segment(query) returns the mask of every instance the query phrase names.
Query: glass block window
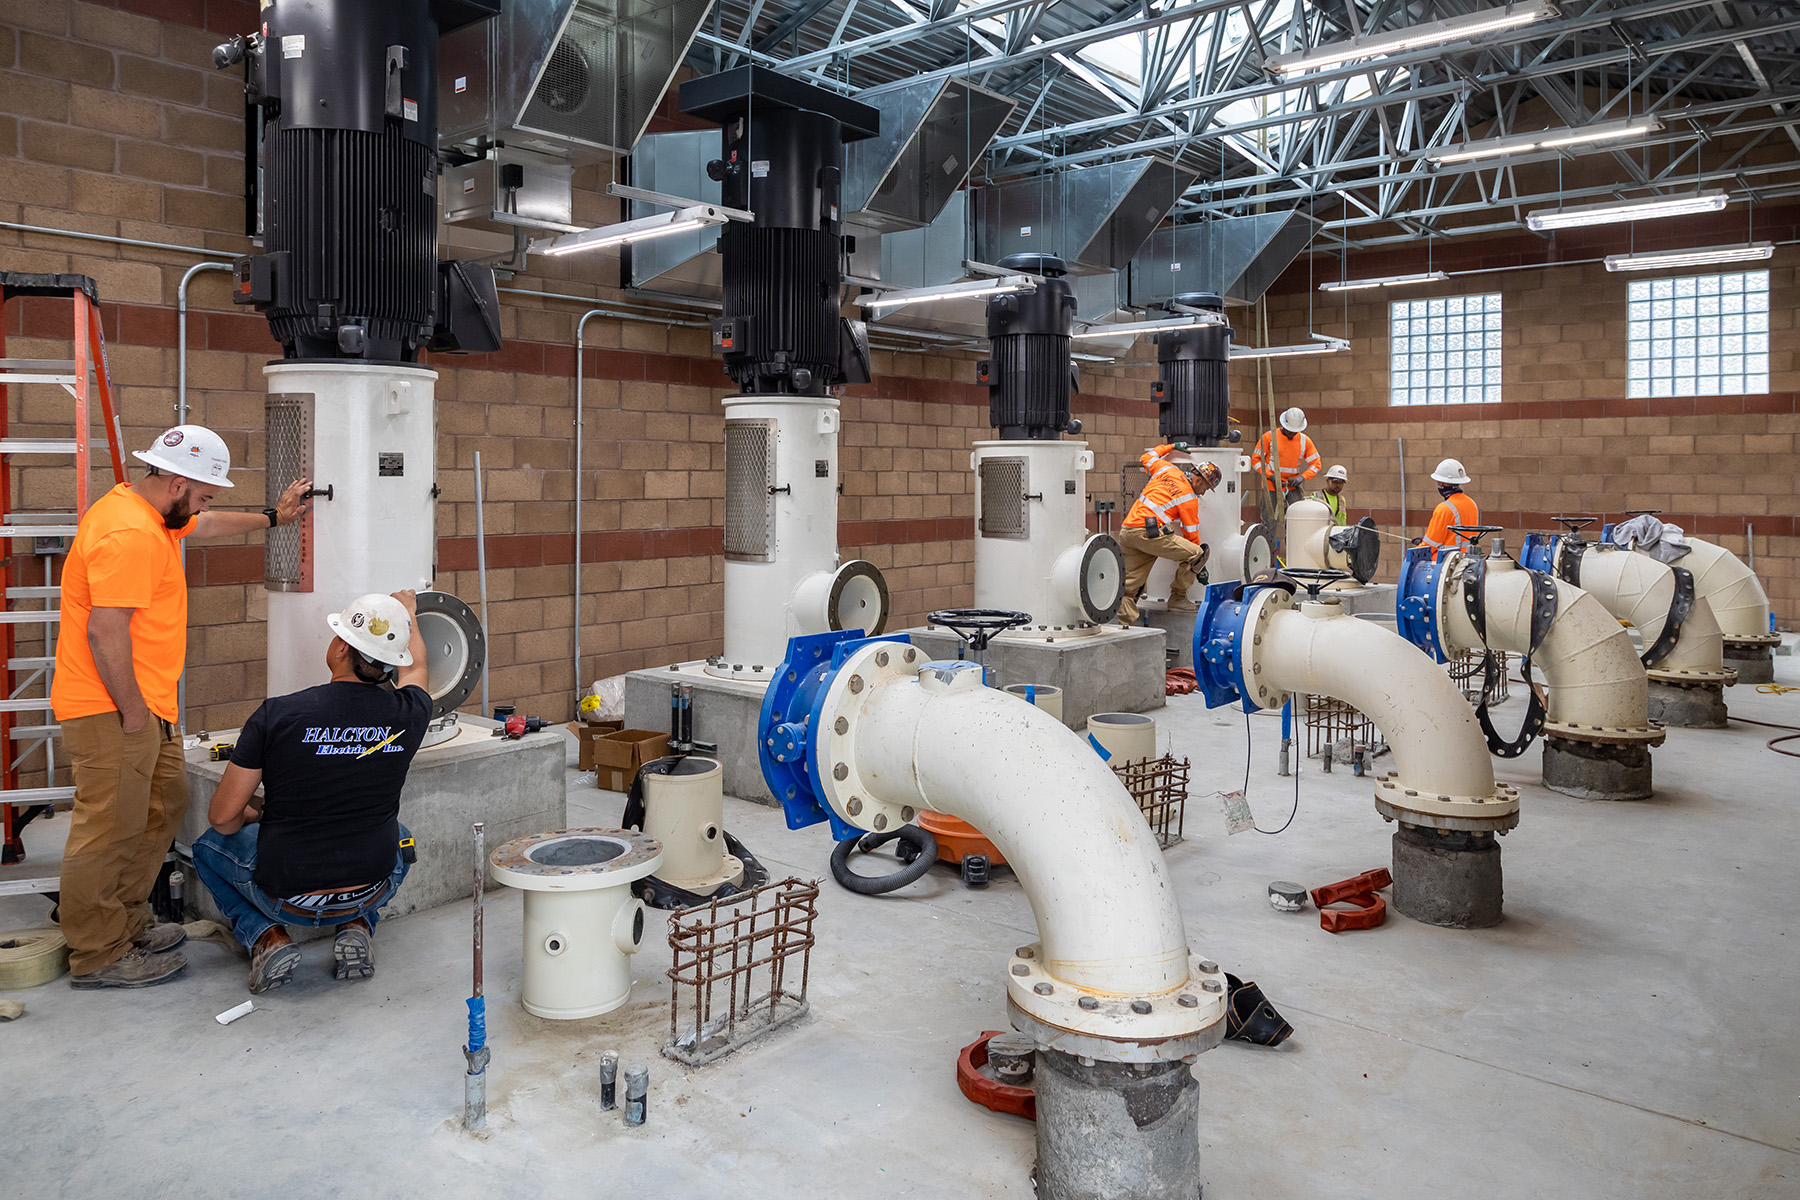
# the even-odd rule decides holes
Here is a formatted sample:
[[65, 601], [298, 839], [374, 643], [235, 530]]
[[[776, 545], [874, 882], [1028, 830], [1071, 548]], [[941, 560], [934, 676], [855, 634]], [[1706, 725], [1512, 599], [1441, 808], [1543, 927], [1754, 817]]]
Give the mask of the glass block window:
[[1629, 284], [1629, 393], [1630, 398], [1768, 393], [1769, 389], [1769, 272], [1751, 272], [1638, 281]]
[[1496, 293], [1393, 302], [1390, 311], [1390, 400], [1393, 405], [1452, 404], [1494, 402], [1501, 400], [1501, 297]]

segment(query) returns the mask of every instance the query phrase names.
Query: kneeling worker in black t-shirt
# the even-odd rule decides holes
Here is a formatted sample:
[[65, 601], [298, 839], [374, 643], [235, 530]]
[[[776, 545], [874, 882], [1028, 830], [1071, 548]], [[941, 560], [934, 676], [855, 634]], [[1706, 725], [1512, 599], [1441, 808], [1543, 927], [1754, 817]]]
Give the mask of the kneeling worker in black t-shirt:
[[[212, 827], [192, 845], [195, 868], [251, 956], [249, 991], [259, 994], [289, 981], [301, 954], [283, 926], [335, 926], [334, 974], [340, 980], [373, 975], [372, 937], [378, 911], [396, 892], [408, 870], [398, 845], [408, 835], [397, 819], [401, 789], [432, 714], [423, 641], [418, 631], [413, 591], [362, 596], [328, 621], [334, 634], [325, 655], [330, 683], [265, 701], [243, 727], [207, 813]], [[379, 686], [393, 673], [395, 690]]]

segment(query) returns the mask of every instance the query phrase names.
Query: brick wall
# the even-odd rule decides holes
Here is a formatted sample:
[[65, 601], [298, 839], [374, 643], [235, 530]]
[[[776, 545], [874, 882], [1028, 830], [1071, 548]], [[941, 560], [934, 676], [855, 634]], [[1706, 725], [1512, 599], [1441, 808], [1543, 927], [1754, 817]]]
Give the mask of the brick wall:
[[[1800, 300], [1800, 247], [1779, 245], [1768, 266], [1771, 277], [1770, 391], [1768, 395], [1627, 399], [1627, 285], [1631, 279], [1706, 272], [1608, 273], [1599, 258], [1631, 247], [1627, 231], [1595, 229], [1546, 240], [1526, 236], [1435, 248], [1431, 266], [1454, 273], [1447, 282], [1334, 295], [1311, 290], [1313, 281], [1410, 273], [1427, 269], [1424, 253], [1362, 255], [1343, 268], [1328, 255], [1295, 264], [1268, 297], [1269, 345], [1303, 342], [1313, 330], [1350, 340], [1345, 353], [1269, 361], [1276, 407], [1302, 406], [1325, 463], [1341, 462], [1349, 469], [1351, 508], [1396, 527], [1402, 514], [1397, 439], [1404, 439], [1409, 531], [1417, 536], [1438, 498], [1428, 472], [1446, 455], [1465, 462], [1486, 523], [1506, 525], [1511, 546], [1527, 531], [1558, 528], [1548, 518], [1559, 513], [1600, 513], [1616, 518], [1629, 509], [1656, 508], [1684, 528], [1744, 555], [1747, 521], [1754, 528], [1754, 563], [1781, 624], [1800, 623], [1800, 495], [1795, 466], [1800, 447], [1800, 336], [1793, 311]], [[1497, 404], [1402, 408], [1389, 405], [1389, 305], [1392, 300], [1498, 291], [1503, 299], [1503, 400]], [[1719, 218], [1648, 223], [1636, 234], [1638, 251], [1737, 242], [1746, 237], [1745, 213], [1729, 210]], [[1754, 237], [1779, 242], [1800, 238], [1800, 211], [1787, 207], [1758, 212]], [[1256, 366], [1244, 361], [1232, 368], [1237, 404], [1254, 404]], [[1386, 579], [1394, 575], [1398, 554], [1384, 551]]]

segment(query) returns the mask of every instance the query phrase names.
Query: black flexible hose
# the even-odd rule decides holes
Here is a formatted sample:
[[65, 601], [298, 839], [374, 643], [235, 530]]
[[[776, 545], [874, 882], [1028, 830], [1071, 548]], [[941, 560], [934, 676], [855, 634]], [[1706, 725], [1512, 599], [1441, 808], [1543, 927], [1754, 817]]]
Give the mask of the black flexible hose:
[[[937, 861], [936, 841], [928, 831], [911, 824], [881, 833], [871, 833], [841, 841], [835, 847], [831, 857], [831, 870], [836, 881], [847, 890], [862, 895], [878, 895], [896, 890], [922, 878]], [[897, 837], [918, 851], [918, 856], [909, 864], [890, 874], [879, 876], [863, 876], [850, 869], [849, 860], [853, 851], [868, 853]]]

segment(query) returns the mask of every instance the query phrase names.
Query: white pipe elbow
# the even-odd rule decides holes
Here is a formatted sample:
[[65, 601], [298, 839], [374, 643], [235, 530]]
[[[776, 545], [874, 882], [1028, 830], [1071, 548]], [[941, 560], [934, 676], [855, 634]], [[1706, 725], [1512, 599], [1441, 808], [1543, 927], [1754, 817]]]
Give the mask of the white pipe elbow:
[[[1557, 612], [1530, 662], [1544, 677], [1548, 694], [1547, 719], [1553, 723], [1638, 731], [1649, 731], [1647, 677], [1636, 650], [1623, 627], [1597, 598], [1566, 582], [1552, 579], [1557, 592]], [[1533, 593], [1530, 574], [1506, 559], [1487, 559], [1484, 580], [1485, 643], [1472, 624], [1462, 602], [1463, 566], [1476, 561], [1460, 554], [1458, 565], [1442, 573], [1440, 608], [1445, 634], [1456, 651], [1490, 648], [1523, 655], [1531, 652]]]
[[1427, 800], [1440, 796], [1453, 805], [1474, 804], [1499, 816], [1505, 805], [1496, 786], [1486, 742], [1470, 706], [1445, 672], [1408, 642], [1385, 629], [1344, 614], [1338, 605], [1308, 603], [1299, 611], [1283, 606], [1272, 611], [1253, 660], [1281, 690], [1333, 697], [1345, 701], [1367, 716], [1386, 738], [1394, 753], [1399, 783]]
[[[1600, 550], [1590, 547], [1579, 559], [1577, 586], [1594, 596], [1615, 619], [1637, 628], [1646, 650], [1662, 637], [1678, 587], [1673, 568], [1647, 555], [1621, 550]], [[1662, 658], [1648, 666], [1651, 672], [1682, 672], [1690, 679], [1701, 673], [1724, 681], [1723, 644], [1719, 626], [1709, 603], [1701, 598], [1696, 583], [1696, 597], [1673, 644]]]
[[1770, 609], [1767, 594], [1751, 569], [1735, 554], [1710, 541], [1689, 537], [1690, 551], [1675, 564], [1688, 568], [1694, 577], [1696, 595], [1707, 600], [1724, 638], [1767, 638], [1770, 631]]

